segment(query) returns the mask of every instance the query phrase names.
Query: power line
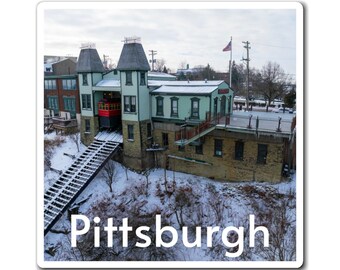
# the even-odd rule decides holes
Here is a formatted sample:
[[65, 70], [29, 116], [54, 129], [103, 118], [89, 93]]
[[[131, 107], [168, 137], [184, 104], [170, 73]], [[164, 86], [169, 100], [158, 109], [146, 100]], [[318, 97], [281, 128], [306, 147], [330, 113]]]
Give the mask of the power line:
[[294, 47], [283, 46], [271, 45], [267, 44], [255, 43], [257, 45], [271, 47], [283, 48], [292, 49], [297, 49]]

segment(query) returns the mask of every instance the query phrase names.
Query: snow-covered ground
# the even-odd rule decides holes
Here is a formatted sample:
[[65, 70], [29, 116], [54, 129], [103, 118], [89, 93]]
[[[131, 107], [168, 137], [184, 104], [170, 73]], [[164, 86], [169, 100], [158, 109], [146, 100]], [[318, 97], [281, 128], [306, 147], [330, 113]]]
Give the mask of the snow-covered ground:
[[[230, 183], [215, 181], [206, 178], [188, 174], [170, 171], [166, 172], [166, 185], [163, 169], [155, 169], [149, 172], [149, 176], [131, 171], [120, 164], [112, 161], [115, 168], [115, 176], [112, 186], [113, 192], [111, 193], [101, 171], [97, 176], [81, 194], [73, 205], [79, 205], [78, 213], [92, 218], [96, 214], [113, 214], [121, 219], [125, 215], [132, 223], [134, 217], [128, 212], [132, 209], [142, 217], [152, 213], [160, 213], [162, 217], [182, 235], [180, 222], [186, 226], [191, 227], [201, 226], [202, 230], [208, 226], [216, 226], [225, 227], [229, 226], [244, 227], [248, 226], [249, 215], [254, 214], [256, 219], [256, 224], [265, 224], [272, 227], [278, 222], [284, 222], [277, 219], [275, 209], [282, 209], [278, 215], [283, 213], [287, 228], [282, 240], [284, 248], [289, 249], [285, 243], [291, 242], [294, 237], [295, 227], [295, 176], [289, 181], [278, 184], [260, 183]], [[79, 250], [70, 248], [70, 233], [60, 233], [70, 230], [70, 222], [66, 213], [45, 237], [45, 251], [45, 260], [92, 260], [99, 254], [91, 252], [86, 256]], [[229, 260], [222, 251], [226, 249], [221, 241], [221, 236], [219, 232], [214, 239], [213, 249], [206, 246], [206, 241], [202, 235], [202, 247], [186, 248], [182, 243], [178, 242], [174, 249], [169, 249], [166, 259], [191, 261], [210, 260]], [[60, 170], [65, 170], [74, 161], [63, 153], [79, 155], [75, 143], [65, 136], [65, 142], [56, 147], [51, 158], [51, 166]], [[244, 247], [244, 254], [237, 259], [242, 260], [279, 260], [278, 255], [272, 250], [251, 249]], [[45, 187], [49, 186], [59, 175], [50, 171], [45, 171]], [[145, 255], [135, 255], [123, 252], [123, 258], [138, 260], [150, 258]], [[288, 255], [283, 258], [286, 260], [294, 260], [295, 245], [288, 250], [294, 255]], [[269, 228], [270, 233], [277, 235], [276, 227], [273, 227], [273, 231]], [[54, 139], [56, 135], [48, 135], [44, 138]], [[100, 207], [104, 207], [106, 212], [99, 212]], [[81, 146], [81, 151], [86, 150], [85, 146]], [[117, 255], [115, 260], [123, 259]], [[110, 260], [108, 256], [101, 260]], [[122, 207], [128, 211], [123, 212]], [[283, 212], [282, 206], [285, 203]], [[140, 217], [136, 216], [136, 220]]]

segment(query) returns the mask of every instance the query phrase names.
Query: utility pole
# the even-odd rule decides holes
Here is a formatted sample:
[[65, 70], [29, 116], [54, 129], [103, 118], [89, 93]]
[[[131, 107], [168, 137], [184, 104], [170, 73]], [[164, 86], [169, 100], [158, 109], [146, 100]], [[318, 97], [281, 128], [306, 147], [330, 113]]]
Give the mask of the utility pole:
[[148, 51], [152, 53], [148, 54], [151, 55], [151, 60], [150, 61], [152, 64], [152, 71], [154, 71], [154, 63], [156, 62], [156, 58], [155, 60], [154, 57], [157, 53], [158, 52], [154, 50], [150, 50]]
[[247, 89], [246, 106], [246, 110], [249, 111], [249, 60], [250, 62], [249, 55], [249, 49], [251, 49], [250, 44], [250, 42], [246, 41], [245, 43], [243, 40], [242, 44], [243, 43], [246, 45], [243, 47], [247, 49], [247, 58], [243, 58], [242, 60], [247, 62], [247, 81], [246, 79], [247, 83], [246, 83], [247, 85]]

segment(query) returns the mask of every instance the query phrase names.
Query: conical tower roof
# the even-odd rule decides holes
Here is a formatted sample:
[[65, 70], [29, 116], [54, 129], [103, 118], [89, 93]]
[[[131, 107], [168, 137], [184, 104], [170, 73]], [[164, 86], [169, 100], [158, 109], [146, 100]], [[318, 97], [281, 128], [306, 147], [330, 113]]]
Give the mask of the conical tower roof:
[[134, 43], [125, 43], [124, 45], [118, 62], [117, 69], [121, 71], [149, 71], [150, 67], [142, 45], [142, 44], [136, 42]]
[[87, 72], [105, 72], [102, 62], [96, 49], [90, 46], [86, 46], [81, 49], [78, 60], [76, 70], [78, 73]]

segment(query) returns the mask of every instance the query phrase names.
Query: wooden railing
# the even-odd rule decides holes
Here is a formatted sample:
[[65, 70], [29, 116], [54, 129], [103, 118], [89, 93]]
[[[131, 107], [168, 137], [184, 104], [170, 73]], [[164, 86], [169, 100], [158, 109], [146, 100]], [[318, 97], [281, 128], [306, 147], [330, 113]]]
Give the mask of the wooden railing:
[[53, 124], [54, 126], [65, 127], [76, 127], [77, 125], [77, 120], [75, 119], [67, 119], [60, 117], [54, 117], [53, 120]]
[[206, 116], [206, 120], [198, 125], [199, 126], [189, 128], [185, 126], [186, 127], [181, 128], [181, 130], [175, 132], [175, 139], [176, 141], [183, 140], [188, 140], [198, 135], [213, 126], [218, 125], [222, 117], [220, 114], [216, 114], [215, 116], [208, 112], [207, 112]]

